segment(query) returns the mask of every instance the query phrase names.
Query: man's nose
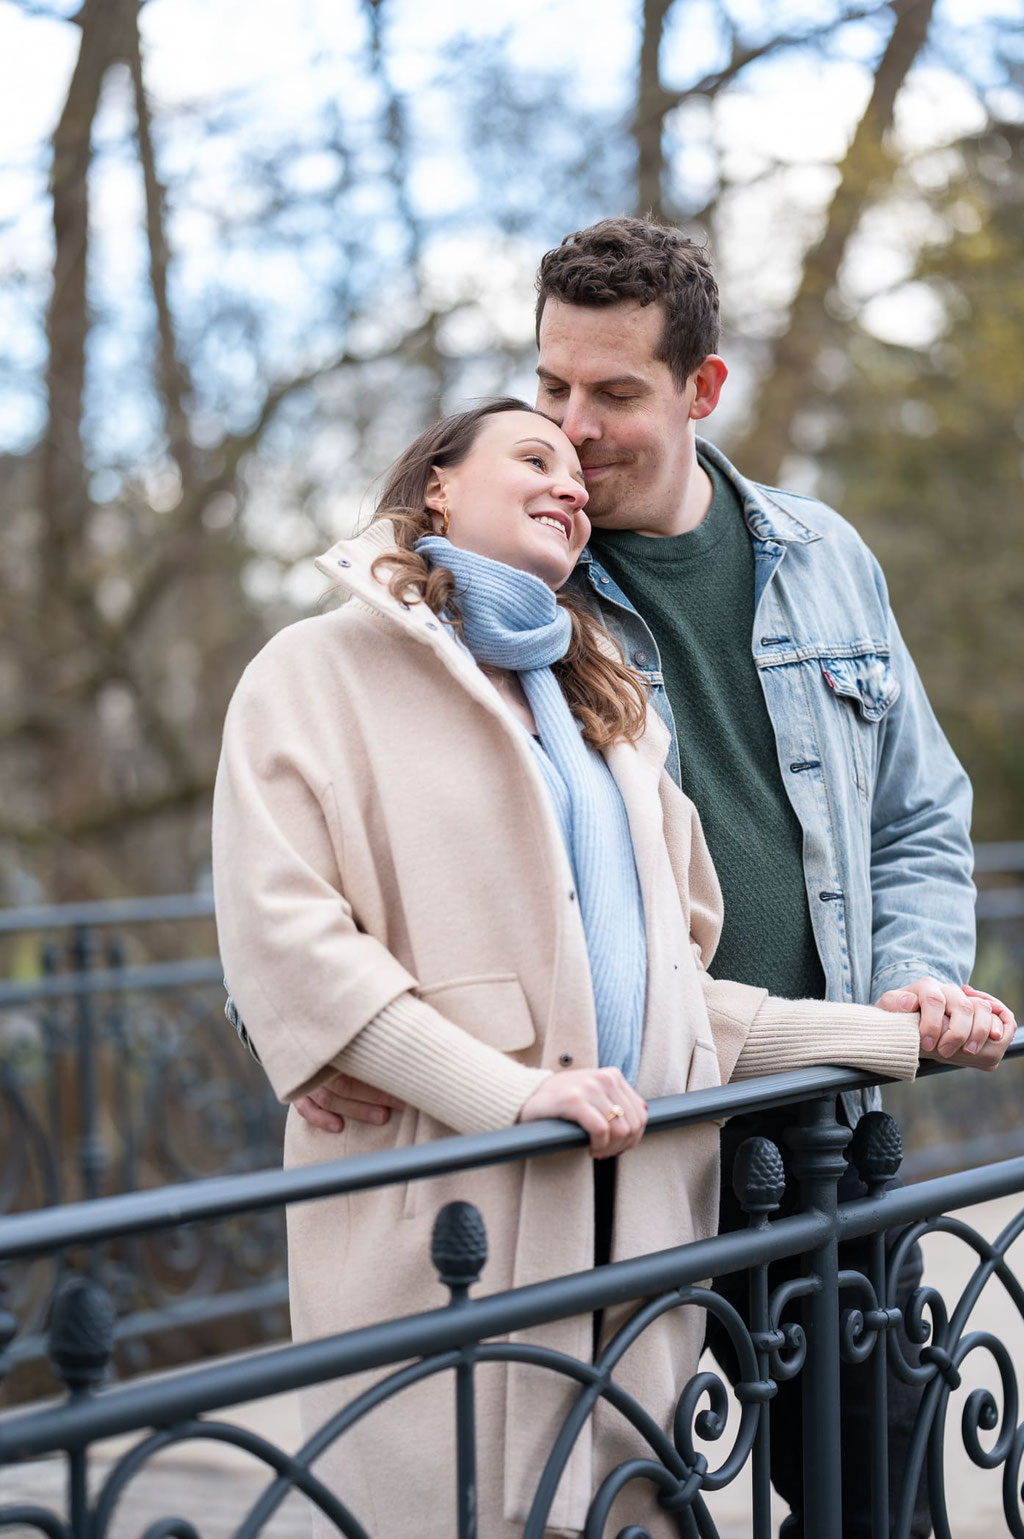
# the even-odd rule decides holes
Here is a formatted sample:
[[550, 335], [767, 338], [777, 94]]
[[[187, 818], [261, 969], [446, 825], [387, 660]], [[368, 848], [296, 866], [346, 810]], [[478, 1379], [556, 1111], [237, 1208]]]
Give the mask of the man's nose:
[[600, 424], [589, 402], [582, 395], [572, 394], [565, 404], [565, 411], [560, 424], [562, 430], [577, 449], [584, 442], [594, 440], [600, 437]]

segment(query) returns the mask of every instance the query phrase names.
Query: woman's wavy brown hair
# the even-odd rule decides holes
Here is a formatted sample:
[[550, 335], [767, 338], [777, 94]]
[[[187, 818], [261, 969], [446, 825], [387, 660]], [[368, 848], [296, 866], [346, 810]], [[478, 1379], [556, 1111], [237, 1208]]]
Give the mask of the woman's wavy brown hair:
[[[501, 397], [469, 410], [443, 418], [420, 435], [391, 467], [371, 521], [389, 520], [393, 524], [398, 551], [378, 557], [371, 568], [375, 577], [383, 565], [389, 570], [388, 587], [392, 596], [404, 601], [424, 601], [437, 615], [443, 611], [460, 625], [454, 576], [443, 567], [431, 566], [413, 549], [416, 541], [434, 530], [425, 500], [432, 469], [456, 466], [467, 458], [485, 418], [507, 411], [535, 412], [532, 407], [513, 397]], [[645, 679], [623, 662], [621, 649], [603, 626], [575, 600], [559, 593], [556, 600], [570, 614], [572, 633], [567, 654], [552, 667], [573, 715], [583, 724], [583, 737], [598, 750], [620, 740], [637, 741], [644, 729], [648, 691]]]

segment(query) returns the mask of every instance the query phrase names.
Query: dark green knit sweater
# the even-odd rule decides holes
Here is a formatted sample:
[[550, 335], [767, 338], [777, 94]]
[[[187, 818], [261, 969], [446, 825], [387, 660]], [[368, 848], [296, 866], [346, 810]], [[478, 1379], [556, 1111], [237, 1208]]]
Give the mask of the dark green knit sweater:
[[812, 933], [803, 874], [800, 827], [783, 787], [774, 736], [751, 653], [754, 601], [754, 564], [751, 540], [735, 490], [712, 466], [701, 460], [715, 487], [710, 513], [696, 529], [676, 537], [654, 538], [623, 531], [593, 532], [590, 549], [647, 622], [656, 643], [679, 740], [682, 787], [697, 805], [724, 893], [725, 920], [722, 938], [710, 970], [714, 975], [768, 988], [771, 993], [790, 998], [823, 998], [824, 978]]

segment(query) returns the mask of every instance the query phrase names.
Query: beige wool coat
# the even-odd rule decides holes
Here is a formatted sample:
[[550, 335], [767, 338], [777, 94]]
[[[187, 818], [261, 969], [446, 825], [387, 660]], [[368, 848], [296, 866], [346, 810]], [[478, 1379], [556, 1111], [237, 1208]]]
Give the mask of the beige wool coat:
[[[317, 564], [353, 596], [341, 608], [283, 629], [247, 668], [228, 711], [214, 809], [214, 878], [221, 954], [231, 989], [278, 1097], [292, 1101], [331, 1073], [334, 1058], [379, 1011], [408, 993], [428, 1001], [450, 1021], [521, 1063], [556, 1071], [597, 1065], [597, 1038], [586, 945], [564, 844], [529, 739], [475, 663], [425, 605], [396, 602], [369, 568], [394, 538], [383, 522], [334, 548]], [[593, 1262], [593, 1165], [586, 1151], [301, 1205], [288, 1214], [293, 1334], [302, 1340], [441, 1305], [448, 1299], [429, 1262], [430, 1232], [440, 1206], [457, 1197], [477, 1204], [486, 1223], [491, 1254], [477, 1293], [497, 1291], [588, 1268]], [[695, 810], [664, 770], [668, 734], [654, 715], [640, 743], [616, 745], [605, 754], [627, 809], [646, 916], [648, 956], [647, 1009], [637, 1089], [646, 1098], [714, 1085], [728, 1078], [765, 991], [706, 977], [721, 925], [721, 896]], [[382, 1406], [322, 1457], [317, 1468], [376, 1539], [445, 1539], [454, 1532], [453, 1388], [447, 1375]], [[572, 1384], [540, 1368], [494, 1365], [478, 1375], [480, 1539], [512, 1539], [521, 1529], [554, 1435], [574, 1396]], [[669, 1247], [715, 1232], [718, 1194], [718, 1129], [708, 1126], [648, 1138], [619, 1160], [612, 1259]], [[664, 1425], [696, 1364], [704, 1318], [690, 1309], [665, 1314], [626, 1354], [616, 1376]], [[578, 1442], [552, 1507], [549, 1534], [581, 1533], [590, 1497], [610, 1467], [649, 1450], [618, 1413], [601, 1404]], [[320, 1132], [292, 1111], [286, 1133], [285, 1163], [295, 1166], [443, 1137], [451, 1131], [411, 1106], [383, 1127], [349, 1122], [341, 1135]], [[531, 1331], [525, 1338], [588, 1360], [593, 1326], [589, 1316]], [[330, 1384], [304, 1397], [308, 1431], [377, 1376]], [[631, 1520], [668, 1534], [643, 1482], [619, 1497], [611, 1532]], [[604, 1336], [624, 1317], [609, 1311]]]

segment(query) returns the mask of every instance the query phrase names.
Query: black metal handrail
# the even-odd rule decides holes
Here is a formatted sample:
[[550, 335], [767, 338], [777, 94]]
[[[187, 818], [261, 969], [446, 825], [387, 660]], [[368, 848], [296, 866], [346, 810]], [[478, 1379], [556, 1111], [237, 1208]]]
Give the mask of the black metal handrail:
[[[102, 1369], [95, 1324], [104, 1317], [102, 1289], [80, 1277], [59, 1305], [50, 1351], [72, 1394], [63, 1404], [22, 1410], [0, 1420], [0, 1464], [65, 1450], [72, 1474], [70, 1526], [44, 1509], [0, 1507], [0, 1526], [29, 1521], [53, 1534], [102, 1537], [119, 1494], [160, 1447], [210, 1435], [244, 1447], [278, 1472], [247, 1521], [255, 1534], [290, 1488], [301, 1489], [353, 1536], [366, 1532], [309, 1469], [320, 1447], [316, 1436], [294, 1457], [228, 1423], [201, 1419], [229, 1406], [371, 1370], [396, 1369], [380, 1392], [352, 1401], [338, 1431], [427, 1372], [471, 1373], [487, 1360], [533, 1364], [578, 1382], [581, 1407], [604, 1395], [642, 1422], [645, 1412], [614, 1380], [614, 1366], [634, 1331], [666, 1309], [692, 1306], [720, 1310], [700, 1279], [747, 1269], [753, 1281], [751, 1326], [727, 1315], [732, 1338], [745, 1356], [742, 1423], [733, 1448], [713, 1473], [681, 1429], [714, 1380], [707, 1372], [680, 1389], [676, 1450], [661, 1442], [654, 1468], [665, 1497], [700, 1520], [693, 1532], [715, 1534], [702, 1495], [732, 1478], [748, 1456], [754, 1461], [756, 1533], [767, 1534], [766, 1414], [779, 1380], [804, 1372], [808, 1520], [821, 1539], [836, 1535], [841, 1455], [838, 1415], [839, 1356], [887, 1351], [891, 1369], [921, 1385], [923, 1393], [897, 1531], [904, 1534], [919, 1470], [929, 1462], [933, 1511], [944, 1512], [944, 1491], [933, 1429], [960, 1380], [958, 1363], [990, 1338], [965, 1328], [986, 1279], [997, 1274], [1023, 1313], [1024, 1293], [1003, 1260], [1024, 1216], [990, 1244], [958, 1221], [938, 1217], [943, 1211], [1024, 1190], [1024, 1157], [891, 1191], [883, 1189], [899, 1159], [896, 1135], [880, 1127], [853, 1153], [869, 1195], [837, 1207], [835, 1154], [849, 1138], [831, 1112], [836, 1092], [878, 1081], [857, 1071], [817, 1067], [662, 1100], [650, 1105], [650, 1135], [737, 1112], [795, 1104], [801, 1125], [789, 1135], [801, 1188], [801, 1211], [766, 1222], [781, 1196], [781, 1161], [765, 1139], [776, 1168], [736, 1183], [750, 1228], [471, 1300], [466, 1294], [485, 1253], [446, 1266], [453, 1299], [447, 1306], [309, 1342], [88, 1395]], [[585, 1134], [572, 1124], [546, 1122], [290, 1171], [262, 1171], [12, 1216], [0, 1222], [0, 1262], [24, 1259], [270, 1207], [509, 1161], [544, 1157], [585, 1143]], [[912, 1228], [943, 1227], [972, 1246], [976, 1270], [955, 1308], [937, 1312], [932, 1343], [909, 1365], [893, 1333], [904, 1317], [893, 1296], [901, 1258], [888, 1262], [882, 1233], [895, 1225]], [[516, 1332], [634, 1300], [648, 1300], [593, 1366], [515, 1339]], [[90, 1443], [149, 1427], [160, 1428], [120, 1458], [91, 1509], [84, 1474]], [[474, 1500], [471, 1399], [458, 1431], [460, 1511], [472, 1513]], [[869, 1234], [876, 1246], [867, 1274], [836, 1270], [837, 1243]], [[799, 1254], [808, 1258], [806, 1278], [768, 1292], [768, 1265]], [[985, 1468], [1005, 1463], [1006, 1512], [1014, 1488], [1012, 1439], [1002, 1433], [995, 1453], [981, 1450]], [[978, 1441], [970, 1426], [993, 1427], [990, 1403], [975, 1394], [963, 1416], [968, 1451]], [[551, 1483], [541, 1479], [526, 1534], [541, 1535]], [[916, 1324], [934, 1290], [909, 1305], [910, 1341], [926, 1341]], [[876, 1482], [871, 1503], [887, 1533], [888, 1496]], [[802, 1296], [806, 1327], [784, 1321], [785, 1309]], [[873, 1429], [883, 1470], [887, 1429], [883, 1411]], [[993, 1345], [1009, 1404], [1006, 1350]], [[840, 1289], [861, 1295], [858, 1310], [842, 1309]], [[193, 1532], [176, 1518], [161, 1534]], [[463, 1539], [476, 1532], [468, 1517], [458, 1527]], [[1024, 1054], [1024, 1032], [1007, 1051]], [[615, 1479], [633, 1478], [624, 1464]]]
[[[85, 1376], [51, 1331], [48, 1354], [73, 1396], [65, 1406], [20, 1411], [0, 1421], [0, 1462], [60, 1448], [71, 1451], [71, 1526], [40, 1510], [0, 1508], [0, 1530], [19, 1518], [55, 1535], [102, 1539], [118, 1494], [160, 1445], [213, 1435], [247, 1448], [280, 1474], [238, 1532], [255, 1535], [288, 1489], [301, 1489], [331, 1517], [342, 1510], [310, 1473], [311, 1450], [292, 1457], [232, 1426], [198, 1419], [231, 1404], [416, 1357], [422, 1374], [454, 1368], [465, 1379], [475, 1361], [539, 1362], [623, 1408], [610, 1360], [594, 1366], [487, 1339], [633, 1299], [718, 1311], [699, 1279], [748, 1269], [762, 1299], [748, 1333], [732, 1339], [746, 1358], [742, 1430], [727, 1460], [730, 1480], [749, 1453], [754, 1467], [754, 1534], [767, 1535], [767, 1407], [777, 1381], [801, 1372], [813, 1423], [808, 1468], [816, 1493], [815, 1539], [832, 1539], [825, 1515], [839, 1510], [835, 1391], [840, 1355], [871, 1351], [927, 1385], [897, 1532], [908, 1532], [906, 1504], [934, 1443], [963, 1358], [981, 1347], [995, 1356], [1005, 1387], [1014, 1376], [1001, 1344], [965, 1325], [987, 1279], [995, 1277], [1024, 1317], [1024, 1292], [1004, 1259], [1024, 1215], [991, 1244], [942, 1210], [1024, 1190], [1024, 1158], [1000, 1160], [988, 1116], [990, 1165], [883, 1195], [877, 1165], [863, 1167], [869, 1198], [836, 1207], [833, 1153], [849, 1136], [828, 1111], [836, 1092], [885, 1081], [860, 1071], [818, 1067], [657, 1101], [650, 1108], [649, 1134], [745, 1112], [791, 1107], [801, 1210], [769, 1222], [755, 1202], [748, 1230], [470, 1301], [463, 1285], [447, 1308], [298, 1346], [89, 1395], [102, 1367]], [[115, 1299], [107, 1340], [130, 1372], [147, 1363], [141, 1338], [163, 1331], [166, 1345], [194, 1324], [234, 1318], [279, 1340], [284, 1316], [265, 1313], [285, 1298], [280, 1211], [285, 1204], [552, 1155], [587, 1142], [575, 1125], [547, 1122], [286, 1171], [263, 1169], [199, 1180], [182, 1178], [200, 1170], [238, 1171], [247, 1154], [234, 1135], [248, 1129], [250, 1163], [274, 1159], [280, 1109], [220, 1018], [219, 965], [213, 956], [166, 962], [137, 936], [126, 946], [115, 932], [123, 926], [210, 920], [212, 899], [204, 895], [38, 908], [0, 916], [0, 929], [16, 947], [28, 931], [44, 937], [41, 979], [0, 982], [0, 1003], [12, 1024], [11, 1051], [0, 1063], [0, 1093], [29, 1163], [42, 1173], [77, 1167], [85, 1194], [157, 1181], [156, 1189], [69, 1203], [57, 1179], [7, 1183], [4, 1203], [35, 1208], [0, 1218], [0, 1261], [13, 1281], [21, 1332], [0, 1308], [0, 1372], [44, 1358], [50, 1290], [63, 1313], [70, 1266], [85, 1268], [72, 1284]], [[967, 1243], [977, 1259], [971, 1282], [950, 1311], [926, 1288], [900, 1313], [881, 1232], [891, 1225], [942, 1229]], [[660, 1449], [662, 1487], [702, 1536], [715, 1534], [700, 1494], [725, 1480], [693, 1460], [684, 1436], [675, 1453]], [[122, 1458], [90, 1510], [84, 1474], [88, 1445], [98, 1437], [156, 1425], [165, 1429]], [[1001, 1465], [1009, 1504], [1024, 1446], [1004, 1426], [983, 1467]], [[978, 916], [998, 922], [1024, 913], [1024, 888], [982, 892]], [[175, 1132], [181, 1117], [203, 1119], [203, 1159], [174, 1163]], [[980, 873], [1024, 871], [1023, 844], [978, 849]], [[865, 1235], [876, 1259], [860, 1273], [836, 1271], [836, 1244]], [[804, 1254], [810, 1283], [768, 1290], [768, 1263]], [[921, 1318], [935, 1311], [932, 1341], [908, 1369], [894, 1338], [901, 1319], [920, 1345]], [[978, 1428], [991, 1430], [995, 1410], [975, 1394], [964, 1410], [964, 1441], [974, 1462]], [[125, 1143], [102, 1148], [96, 1098], [101, 1089], [130, 1114], [106, 1118]], [[977, 1077], [978, 1092], [993, 1109], [1017, 1081]], [[679, 1415], [691, 1416], [711, 1377], [704, 1373], [681, 1392]], [[783, 1314], [800, 1292], [810, 1335], [805, 1343]], [[192, 1531], [172, 1519], [151, 1539]], [[855, 1311], [839, 1302], [841, 1287], [860, 1295]], [[949, 1065], [924, 1065], [922, 1078], [949, 1072]], [[884, 1515], [885, 1492], [872, 1494], [873, 1511]], [[460, 1499], [472, 1493], [460, 1462]], [[878, 1440], [886, 1437], [884, 1410], [876, 1415]], [[942, 1471], [931, 1475], [942, 1506]], [[249, 1066], [254, 1089], [238, 1090]], [[1024, 1033], [1008, 1054], [1024, 1054]], [[395, 1370], [395, 1394], [409, 1370]], [[49, 938], [63, 929], [67, 947]], [[47, 1147], [44, 1124], [57, 1131]]]
[[739, 1231], [523, 1287], [464, 1301], [457, 1312], [445, 1307], [299, 1345], [279, 1347], [246, 1359], [189, 1369], [159, 1382], [112, 1388], [85, 1407], [75, 1403], [28, 1410], [0, 1420], [0, 1464], [116, 1436], [158, 1420], [162, 1426], [182, 1417], [205, 1413], [412, 1358], [450, 1352], [471, 1343], [598, 1310], [625, 1299], [645, 1296], [809, 1251], [834, 1237], [840, 1239], [872, 1233], [880, 1225], [905, 1225], [1024, 1190], [1024, 1157], [842, 1205], [835, 1218], [814, 1210], [778, 1219], [763, 1229]]
[[[574, 1123], [546, 1120], [481, 1134], [447, 1138], [388, 1151], [345, 1158], [292, 1170], [273, 1169], [164, 1187], [154, 1191], [130, 1193], [0, 1218], [0, 1261], [23, 1259], [70, 1247], [91, 1245], [116, 1237], [141, 1234], [346, 1193], [558, 1153], [587, 1143], [587, 1134]], [[890, 1080], [863, 1071], [825, 1066], [795, 1070], [651, 1101], [646, 1135], [755, 1111], [763, 1111]], [[1024, 1030], [1021, 1026], [1007, 1050], [1007, 1058], [1024, 1055]], [[945, 1064], [923, 1064], [921, 1074], [957, 1072]]]
[[[707, 1371], [680, 1389], [674, 1451], [663, 1439], [644, 1469], [699, 1534], [717, 1534], [704, 1502], [751, 1458], [754, 1468], [754, 1534], [768, 1535], [767, 1415], [779, 1381], [803, 1373], [807, 1514], [819, 1539], [838, 1537], [840, 1467], [838, 1376], [840, 1356], [859, 1361], [867, 1354], [922, 1391], [894, 1533], [905, 1536], [918, 1475], [927, 1465], [933, 1513], [947, 1532], [941, 1438], [949, 1397], [960, 1385], [959, 1365], [974, 1351], [995, 1356], [1008, 1410], [1017, 1404], [1013, 1370], [1004, 1347], [984, 1331], [966, 1329], [985, 1282], [997, 1276], [1024, 1315], [1024, 1291], [1005, 1263], [1006, 1252], [1024, 1225], [1022, 1214], [992, 1243], [943, 1212], [1024, 1190], [1024, 1157], [887, 1192], [886, 1177], [898, 1166], [898, 1139], [883, 1113], [853, 1156], [869, 1194], [837, 1207], [834, 1154], [850, 1136], [831, 1116], [834, 1093], [874, 1078], [854, 1071], [814, 1068], [651, 1104], [652, 1133], [727, 1113], [797, 1102], [801, 1124], [788, 1135], [801, 1185], [801, 1211], [766, 1221], [781, 1196], [781, 1162], [767, 1140], [756, 1171], [736, 1180], [750, 1228], [530, 1285], [469, 1299], [485, 1251], [471, 1239], [460, 1262], [450, 1236], [441, 1248], [452, 1298], [446, 1306], [336, 1335], [92, 1394], [103, 1365], [96, 1322], [103, 1317], [101, 1289], [81, 1277], [62, 1302], [51, 1342], [54, 1362], [72, 1392], [63, 1404], [25, 1409], [0, 1419], [0, 1465], [65, 1450], [70, 1462], [71, 1521], [40, 1507], [0, 1507], [0, 1527], [28, 1522], [52, 1535], [102, 1538], [121, 1493], [160, 1448], [210, 1436], [246, 1449], [276, 1473], [238, 1532], [257, 1533], [290, 1489], [301, 1489], [350, 1535], [367, 1532], [310, 1469], [324, 1441], [318, 1433], [294, 1456], [228, 1422], [203, 1419], [227, 1407], [372, 1370], [395, 1370], [378, 1391], [355, 1398], [334, 1425], [339, 1432], [425, 1374], [454, 1371], [464, 1377], [485, 1361], [528, 1364], [564, 1375], [579, 1385], [579, 1408], [602, 1396], [657, 1434], [642, 1408], [615, 1382], [614, 1367], [635, 1334], [667, 1308], [722, 1309], [700, 1280], [746, 1269], [751, 1275], [752, 1322], [725, 1315], [744, 1362], [740, 1429], [715, 1471], [693, 1449], [689, 1419], [720, 1437], [719, 1412], [696, 1414], [702, 1395], [720, 1405], [721, 1383]], [[0, 1259], [19, 1258], [242, 1211], [516, 1159], [541, 1157], [586, 1141], [573, 1126], [548, 1122], [292, 1172], [271, 1171], [13, 1217], [0, 1224]], [[976, 1270], [951, 1310], [928, 1287], [907, 1304], [906, 1328], [920, 1355], [909, 1363], [894, 1333], [905, 1317], [893, 1294], [906, 1245], [928, 1228], [944, 1229], [975, 1252]], [[515, 1333], [632, 1300], [647, 1301], [592, 1365], [517, 1339]], [[1020, 1451], [1006, 1423], [993, 1447], [981, 1447], [976, 1432], [998, 1426], [996, 1404], [989, 1392], [973, 1391], [962, 1417], [965, 1447], [982, 1469], [1001, 1468], [1009, 1533]], [[96, 1440], [157, 1427], [120, 1458], [90, 1506], [83, 1462]], [[458, 1428], [460, 1510], [474, 1510], [472, 1398]], [[874, 1257], [865, 1274], [834, 1269], [838, 1242], [873, 1235]], [[768, 1290], [768, 1265], [799, 1254], [808, 1258], [805, 1278]], [[525, 1534], [540, 1536], [553, 1485], [541, 1478]], [[888, 1437], [882, 1392], [872, 1431], [883, 1470]], [[870, 1495], [872, 1511], [888, 1533], [888, 1493], [875, 1481]], [[165, 1535], [195, 1532], [176, 1517], [148, 1530]], [[882, 1236], [895, 1225], [906, 1233], [890, 1260]], [[805, 1326], [784, 1319], [792, 1300], [801, 1298]], [[844, 1289], [861, 1299], [853, 1311], [839, 1302]], [[627, 1463], [614, 1477], [624, 1485], [636, 1475]], [[477, 1531], [467, 1517], [459, 1526], [460, 1539]], [[919, 1325], [925, 1308], [931, 1310], [933, 1330]], [[557, 1475], [560, 1456], [554, 1444], [549, 1462]], [[604, 1511], [599, 1491], [590, 1512]], [[1024, 1036], [1008, 1050], [1024, 1053]]]

